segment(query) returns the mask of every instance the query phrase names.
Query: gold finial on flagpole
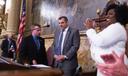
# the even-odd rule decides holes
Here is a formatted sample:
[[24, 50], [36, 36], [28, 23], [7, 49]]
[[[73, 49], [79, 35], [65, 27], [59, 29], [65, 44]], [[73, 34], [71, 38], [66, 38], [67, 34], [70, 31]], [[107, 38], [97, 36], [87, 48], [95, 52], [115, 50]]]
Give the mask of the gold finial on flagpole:
[[111, 0], [106, 0], [109, 2]]
[[101, 12], [102, 11], [98, 8], [96, 11], [97, 15], [100, 16]]

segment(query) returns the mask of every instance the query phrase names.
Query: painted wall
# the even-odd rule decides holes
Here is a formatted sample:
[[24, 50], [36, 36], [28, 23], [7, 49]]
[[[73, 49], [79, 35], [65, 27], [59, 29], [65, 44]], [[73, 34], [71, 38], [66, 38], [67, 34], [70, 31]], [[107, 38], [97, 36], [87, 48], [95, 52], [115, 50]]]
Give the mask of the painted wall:
[[[108, 0], [33, 0], [33, 11], [32, 9], [33, 15], [33, 23], [38, 23], [42, 25], [43, 26], [48, 25], [46, 24], [50, 24], [50, 27], [44, 29], [44, 33], [42, 34], [49, 34], [53, 33], [56, 29], [58, 25], [57, 21], [58, 17], [64, 15], [68, 17], [70, 25], [69, 23], [69, 25], [73, 27], [80, 29], [78, 30], [83, 30], [86, 28], [83, 26], [83, 22], [86, 18], [90, 17], [88, 18], [94, 18], [98, 15], [96, 15], [96, 10], [99, 9], [103, 10], [103, 9], [105, 6]], [[121, 2], [125, 1], [127, 0], [117, 0]]]

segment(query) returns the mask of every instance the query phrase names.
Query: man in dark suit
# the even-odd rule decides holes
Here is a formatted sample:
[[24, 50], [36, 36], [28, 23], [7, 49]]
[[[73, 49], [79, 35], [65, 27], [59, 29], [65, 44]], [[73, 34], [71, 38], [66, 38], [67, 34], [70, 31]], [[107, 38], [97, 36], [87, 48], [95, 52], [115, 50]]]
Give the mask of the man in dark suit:
[[7, 34], [6, 38], [2, 41], [1, 47], [2, 51], [2, 56], [5, 57], [15, 59], [16, 57], [16, 43], [12, 38], [12, 34]]
[[44, 38], [41, 38], [40, 36], [41, 30], [41, 26], [38, 24], [33, 24], [31, 27], [31, 35], [23, 39], [22, 43], [21, 44], [19, 55], [19, 59], [18, 62], [24, 64], [26, 63], [31, 64], [41, 64], [48, 65], [46, 52], [45, 49]]
[[54, 53], [54, 59], [55, 59], [54, 63], [54, 67], [62, 69], [64, 72], [64, 76], [73, 76], [78, 65], [77, 56], [77, 52], [79, 48], [80, 42], [80, 38], [79, 31], [75, 29], [68, 26], [68, 20], [66, 16], [62, 16], [58, 18], [59, 23], [60, 29], [59, 29], [55, 32], [55, 36], [54, 39], [55, 37], [52, 47], [52, 49]]

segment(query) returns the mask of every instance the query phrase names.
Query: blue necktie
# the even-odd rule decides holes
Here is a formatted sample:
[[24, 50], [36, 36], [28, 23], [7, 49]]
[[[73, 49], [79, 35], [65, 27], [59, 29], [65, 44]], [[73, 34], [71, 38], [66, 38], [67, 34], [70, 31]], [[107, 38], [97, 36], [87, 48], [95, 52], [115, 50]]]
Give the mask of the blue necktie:
[[38, 50], [40, 49], [40, 43], [38, 37], [34, 37], [36, 38], [34, 39]]
[[59, 39], [57, 51], [57, 55], [61, 55], [61, 52], [62, 48], [61, 48], [63, 36], [63, 31], [65, 30], [62, 30], [60, 34]]

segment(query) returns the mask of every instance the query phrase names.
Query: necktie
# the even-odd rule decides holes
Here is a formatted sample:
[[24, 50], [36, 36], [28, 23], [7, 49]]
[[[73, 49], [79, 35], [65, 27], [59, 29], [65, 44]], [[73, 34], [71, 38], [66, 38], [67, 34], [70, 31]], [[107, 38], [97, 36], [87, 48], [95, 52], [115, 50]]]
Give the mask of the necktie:
[[8, 39], [8, 51], [10, 49], [11, 45], [11, 40]]
[[62, 48], [61, 48], [63, 36], [63, 31], [65, 30], [62, 30], [59, 37], [58, 47], [57, 51], [57, 55], [61, 55], [61, 52]]
[[40, 48], [40, 43], [38, 37], [35, 37], [35, 41], [38, 51]]

